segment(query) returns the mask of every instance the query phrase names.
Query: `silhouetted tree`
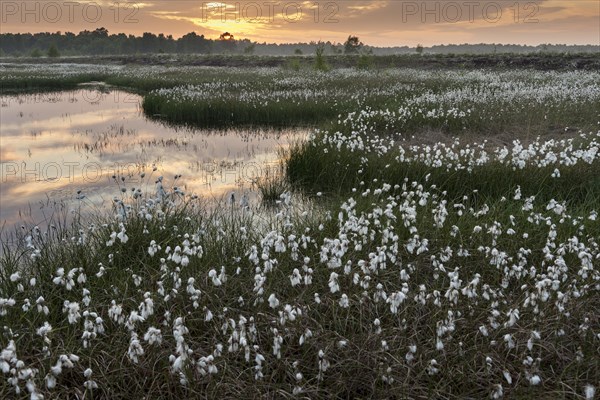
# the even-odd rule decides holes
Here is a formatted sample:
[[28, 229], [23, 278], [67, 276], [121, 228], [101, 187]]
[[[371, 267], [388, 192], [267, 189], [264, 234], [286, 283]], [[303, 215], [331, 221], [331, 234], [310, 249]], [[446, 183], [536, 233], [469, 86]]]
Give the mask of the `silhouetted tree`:
[[[60, 56], [71, 55], [133, 54], [140, 53], [190, 53], [203, 54], [217, 52], [229, 53], [278, 54], [282, 55], [311, 54], [317, 45], [315, 41], [308, 43], [290, 43], [282, 44], [254, 43], [247, 39], [236, 41], [231, 33], [226, 32], [222, 35], [212, 40], [192, 32], [174, 40], [173, 36], [148, 32], [140, 36], [121, 33], [111, 35], [105, 27], [90, 30], [84, 30], [78, 33], [68, 32], [10, 33], [0, 33], [0, 54], [16, 57], [35, 54], [39, 56], [47, 54], [49, 49], [53, 44], [60, 51]], [[433, 54], [457, 54], [490, 53], [496, 52], [500, 54], [513, 53], [551, 52], [556, 53], [598, 53], [600, 47], [596, 45], [569, 46], [558, 44], [537, 46], [490, 44], [464, 44], [462, 45], [443, 45], [428, 47], [427, 52]], [[350, 36], [345, 43], [319, 42], [324, 48], [321, 58], [326, 54], [355, 53], [364, 54], [367, 46], [362, 44], [356, 36]], [[403, 47], [372, 48], [377, 55], [406, 54], [411, 52], [424, 53], [422, 45], [415, 48]]]
[[358, 54], [360, 50], [363, 46], [363, 44], [359, 39], [357, 36], [349, 36], [345, 43], [344, 44], [344, 53], [347, 54]]

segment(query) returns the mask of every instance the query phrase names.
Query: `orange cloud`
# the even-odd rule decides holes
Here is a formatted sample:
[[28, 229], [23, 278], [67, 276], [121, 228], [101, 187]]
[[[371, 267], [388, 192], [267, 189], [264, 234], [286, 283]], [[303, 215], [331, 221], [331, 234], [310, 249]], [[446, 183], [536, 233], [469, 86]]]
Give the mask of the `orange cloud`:
[[144, 32], [165, 33], [178, 37], [192, 31], [214, 38], [224, 31], [229, 31], [239, 38], [247, 38], [254, 41], [295, 42], [317, 40], [344, 41], [349, 34], [358, 35], [364, 43], [382, 46], [449, 43], [478, 43], [485, 42], [531, 44], [547, 43], [600, 44], [600, 3], [596, 0], [482, 0], [478, 1], [454, 0], [424, 1], [392, 0], [322, 2], [316, 1], [211, 1], [189, 0], [121, 2], [116, 6], [113, 0], [84, 0], [69, 8], [62, 6], [60, 18], [56, 13], [55, 5], [67, 4], [49, 0], [29, 1], [26, 10], [23, 2], [2, 0], [2, 32], [77, 31], [86, 29], [91, 30], [104, 25], [110, 32], [122, 32], [139, 35]]

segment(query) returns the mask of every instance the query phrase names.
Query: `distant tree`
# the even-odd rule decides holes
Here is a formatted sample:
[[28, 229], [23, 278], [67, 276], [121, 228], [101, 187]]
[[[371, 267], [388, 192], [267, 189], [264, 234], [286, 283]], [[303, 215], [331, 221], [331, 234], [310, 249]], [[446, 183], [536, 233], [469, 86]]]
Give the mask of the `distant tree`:
[[210, 42], [205, 39], [203, 35], [198, 36], [195, 32], [191, 32], [181, 37], [177, 42], [177, 51], [185, 53], [204, 53], [210, 51]]
[[422, 44], [418, 44], [416, 47], [415, 51], [420, 55], [422, 55], [422, 54], [424, 50], [424, 48]]
[[296, 48], [294, 51], [294, 54], [297, 55], [302, 55], [303, 53], [301, 49], [300, 48]]
[[52, 58], [56, 58], [60, 56], [60, 54], [57, 48], [53, 43], [49, 48], [47, 55]]
[[140, 40], [141, 51], [145, 53], [151, 53], [156, 49], [158, 42], [158, 37], [154, 34], [150, 32], [144, 32]]
[[168, 53], [168, 52], [172, 52], [174, 50], [175, 44], [173, 37], [170, 35], [166, 36], [162, 33], [160, 33], [157, 38], [155, 46], [159, 48], [159, 52]]
[[360, 50], [363, 46], [363, 44], [359, 39], [357, 36], [354, 36], [350, 35], [344, 44], [344, 53], [347, 54], [358, 54]]
[[324, 43], [320, 42], [317, 45], [315, 55], [315, 69], [319, 71], [327, 71], [329, 70], [329, 66], [326, 61], [324, 55], [325, 47]]
[[107, 29], [103, 27], [99, 28], [96, 29], [96, 30], [92, 32], [92, 34], [101, 37], [108, 37], [108, 33], [109, 33]]
[[221, 34], [218, 41], [215, 43], [217, 52], [231, 53], [235, 52], [237, 47], [237, 43], [234, 37], [234, 35], [228, 32], [224, 32], [226, 33]]
[[38, 58], [42, 56], [42, 54], [40, 50], [36, 48], [31, 52], [30, 56], [36, 58]]

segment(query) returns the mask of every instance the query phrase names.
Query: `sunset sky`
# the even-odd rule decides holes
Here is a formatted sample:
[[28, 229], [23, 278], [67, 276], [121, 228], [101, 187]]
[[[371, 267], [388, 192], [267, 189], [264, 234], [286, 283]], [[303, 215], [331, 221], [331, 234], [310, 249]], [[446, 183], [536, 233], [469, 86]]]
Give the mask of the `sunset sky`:
[[350, 0], [328, 1], [254, 1], [144, 0], [137, 2], [110, 0], [79, 1], [57, 0], [17, 1], [1, 0], [1, 17], [0, 32], [5, 33], [55, 31], [78, 32], [85, 29], [92, 30], [102, 26], [111, 32], [140, 35], [144, 32], [163, 33], [179, 37], [191, 31], [216, 39], [224, 31], [230, 31], [237, 38], [247, 38], [253, 41], [278, 43], [320, 41], [343, 42], [350, 34], [357, 35], [366, 44], [378, 46], [406, 46], [460, 43], [511, 43], [536, 45], [543, 43], [584, 44], [600, 45], [600, 0], [539, 0], [535, 1], [499, 0], [418, 1], [390, 0], [358, 1]]

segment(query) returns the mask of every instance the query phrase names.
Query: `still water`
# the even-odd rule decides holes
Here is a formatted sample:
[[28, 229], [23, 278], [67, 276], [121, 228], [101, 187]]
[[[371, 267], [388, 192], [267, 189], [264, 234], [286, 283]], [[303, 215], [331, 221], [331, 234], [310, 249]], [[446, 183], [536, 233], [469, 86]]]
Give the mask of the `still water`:
[[146, 118], [141, 109], [141, 96], [122, 91], [99, 86], [48, 94], [0, 96], [0, 183], [0, 224], [12, 224], [21, 221], [41, 225], [57, 210], [82, 209], [96, 210], [109, 208], [114, 196], [120, 195], [122, 189], [140, 188], [148, 193], [154, 193], [156, 180], [162, 175], [164, 187], [178, 187], [187, 194], [194, 194], [211, 199], [229, 198], [233, 192], [238, 199], [246, 192], [252, 199], [255, 180], [266, 174], [276, 173], [282, 151], [295, 141], [305, 138], [308, 131], [291, 129], [277, 131], [261, 129], [235, 130], [203, 130], [173, 127], [156, 120]]

